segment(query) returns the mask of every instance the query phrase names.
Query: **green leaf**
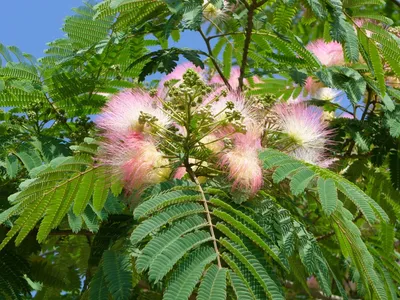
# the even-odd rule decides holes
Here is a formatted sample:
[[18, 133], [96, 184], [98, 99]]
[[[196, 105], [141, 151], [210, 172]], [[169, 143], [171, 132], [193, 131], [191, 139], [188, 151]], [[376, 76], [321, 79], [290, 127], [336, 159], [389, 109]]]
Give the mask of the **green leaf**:
[[400, 155], [398, 150], [394, 150], [390, 153], [389, 158], [389, 166], [391, 183], [395, 189], [400, 190]]
[[93, 203], [94, 209], [98, 212], [100, 212], [103, 208], [108, 196], [109, 190], [109, 180], [107, 180], [106, 175], [104, 172], [100, 171], [101, 172], [96, 172], [97, 177], [98, 177], [94, 184], [93, 191]]
[[76, 233], [80, 231], [82, 227], [82, 218], [81, 216], [77, 216], [71, 211], [69, 211], [68, 214], [68, 222], [70, 227], [72, 231], [72, 232]]
[[395, 231], [394, 227], [392, 224], [388, 223], [382, 223], [380, 227], [381, 229], [380, 234], [380, 238], [381, 242], [380, 247], [382, 250], [383, 255], [384, 255], [389, 258], [393, 256], [394, 251]]
[[319, 197], [321, 201], [322, 207], [324, 211], [328, 216], [332, 214], [336, 209], [337, 204], [338, 200], [337, 190], [335, 184], [335, 182], [330, 178], [327, 179], [319, 178], [318, 183], [318, 191]]
[[114, 299], [119, 300], [123, 300], [128, 299], [131, 293], [132, 283], [132, 273], [130, 257], [126, 255], [110, 250], [106, 250], [103, 255], [103, 270], [105, 278], [107, 282], [107, 287]]
[[345, 30], [344, 46], [344, 50], [346, 58], [351, 62], [358, 62], [359, 58], [359, 45], [357, 35], [352, 25], [347, 22], [343, 23]]
[[[165, 254], [162, 253], [166, 250], [168, 255], [170, 248], [168, 247], [173, 247], [176, 242], [182, 238], [182, 236], [203, 227], [207, 225], [206, 221], [200, 216], [191, 216], [174, 223], [170, 228], [154, 237], [151, 241], [147, 243], [141, 254], [136, 261], [136, 265], [139, 272], [143, 271], [153, 266], [154, 262], [157, 260], [158, 265], [154, 265], [153, 272], [157, 272], [157, 268], [163, 268], [166, 266], [162, 266], [167, 262], [157, 258], [161, 257], [165, 258]], [[206, 236], [196, 236], [197, 240], [200, 241]], [[182, 250], [185, 245], [179, 244], [181, 248], [176, 251]], [[172, 253], [173, 256], [175, 253]]]
[[380, 92], [381, 92], [381, 97], [385, 97], [386, 89], [385, 78], [383, 66], [379, 52], [377, 47], [374, 41], [370, 40], [368, 40], [368, 50], [373, 68], [374, 74], [377, 80]]
[[382, 96], [382, 101], [384, 104], [386, 108], [389, 112], [393, 111], [395, 109], [395, 105], [393, 101], [388, 94], [384, 94], [386, 95], [383, 97]]
[[314, 172], [308, 169], [301, 169], [301, 170], [294, 175], [293, 175], [291, 179], [290, 186], [291, 191], [294, 195], [298, 195], [304, 192], [304, 191], [308, 186], [311, 181], [316, 175]]
[[167, 208], [163, 211], [151, 218], [144, 221], [138, 225], [132, 233], [131, 238], [132, 244], [136, 244], [143, 240], [147, 235], [158, 230], [158, 229], [167, 224], [184, 217], [192, 215], [201, 213], [204, 211], [204, 207], [196, 203], [186, 203], [182, 204], [178, 204]]
[[174, 204], [191, 201], [192, 202], [198, 201], [201, 199], [199, 193], [195, 191], [189, 190], [183, 190], [177, 191], [171, 190], [173, 191], [168, 191], [152, 197], [137, 207], [134, 212], [134, 218], [137, 219], [142, 218], [158, 210], [163, 207]]
[[79, 188], [74, 199], [74, 202], [73, 211], [75, 215], [81, 215], [85, 209], [92, 195], [94, 186], [94, 175], [95, 173], [93, 169], [90, 170], [86, 172], [83, 176], [80, 183]]
[[61, 188], [58, 188], [54, 194], [46, 211], [45, 216], [40, 225], [39, 230], [37, 236], [37, 240], [40, 242], [44, 241], [52, 229], [59, 225], [55, 223], [56, 216], [61, 206], [63, 201], [65, 201], [65, 198], [68, 193], [68, 189], [69, 185], [65, 185]]
[[[270, 299], [278, 300], [279, 299], [285, 299], [282, 295], [280, 290], [276, 284], [271, 278], [261, 263], [257, 259], [252, 253], [240, 246], [223, 239], [220, 243], [230, 252], [231, 252], [234, 257], [241, 262], [256, 279]], [[227, 263], [229, 262], [224, 259]]]
[[220, 268], [215, 265], [211, 265], [207, 270], [205, 275], [200, 285], [198, 293], [197, 300], [213, 300], [226, 299], [226, 278], [227, 270], [224, 268]]
[[351, 200], [352, 200], [354, 204], [358, 207], [366, 218], [366, 219], [369, 223], [373, 223], [376, 221], [376, 217], [374, 212], [370, 205], [369, 204], [367, 198], [368, 197], [349, 183], [343, 182], [338, 182], [337, 185], [338, 189]]
[[42, 163], [42, 161], [39, 155], [35, 150], [31, 149], [27, 149], [24, 151], [22, 151], [14, 153], [21, 161], [23, 164], [27, 169], [29, 171], [34, 168], [40, 166]]
[[163, 298], [163, 300], [173, 300], [188, 299], [203, 273], [204, 269], [206, 265], [215, 260], [217, 255], [214, 250], [210, 247], [200, 247], [194, 251], [189, 254], [178, 266], [172, 274]]
[[6, 169], [7, 173], [10, 178], [15, 178], [18, 172], [19, 167], [18, 163], [18, 159], [13, 155], [8, 155], [5, 160], [6, 165]]
[[280, 165], [275, 171], [272, 177], [274, 182], [275, 183], [279, 183], [291, 174], [297, 171], [303, 167], [304, 167], [302, 163], [295, 161], [293, 162], [292, 162]]
[[[212, 241], [212, 239], [209, 233], [205, 231], [196, 231], [198, 232], [188, 233], [180, 237], [176, 240], [169, 241], [168, 243], [161, 247], [161, 251], [158, 256], [154, 258], [152, 263], [149, 269], [149, 279], [156, 282], [164, 278], [164, 277], [174, 266], [180, 258], [181, 258], [192, 249], [193, 249], [202, 244]], [[143, 251], [144, 255], [148, 254], [146, 247]]]
[[[230, 280], [230, 284], [232, 287], [237, 297], [237, 299], [244, 300], [255, 300], [257, 299], [255, 295], [253, 293], [249, 285], [245, 283], [245, 280], [241, 278], [235, 273], [231, 271], [229, 271], [229, 273], [228, 277]], [[228, 260], [226, 255], [224, 259]]]
[[345, 67], [329, 67], [319, 71], [315, 73], [319, 78], [326, 86], [337, 89], [345, 91], [349, 99], [353, 104], [357, 104], [363, 97], [366, 89], [366, 83], [362, 76], [356, 71], [352, 69]]
[[278, 254], [273, 251], [270, 246], [258, 235], [248, 227], [246, 226], [242, 223], [236, 220], [232, 216], [227, 213], [223, 212], [219, 210], [214, 210], [213, 213], [214, 215], [227, 223], [243, 234], [247, 237], [257, 245], [270, 256], [279, 264], [285, 269], [286, 269], [286, 267], [278, 256]]
[[327, 12], [325, 7], [320, 0], [307, 0], [306, 1], [308, 5], [311, 9], [314, 14], [320, 19], [325, 19], [327, 15]]
[[107, 300], [109, 299], [109, 295], [107, 286], [105, 276], [102, 265], [100, 265], [96, 273], [90, 283], [89, 296], [89, 300]]

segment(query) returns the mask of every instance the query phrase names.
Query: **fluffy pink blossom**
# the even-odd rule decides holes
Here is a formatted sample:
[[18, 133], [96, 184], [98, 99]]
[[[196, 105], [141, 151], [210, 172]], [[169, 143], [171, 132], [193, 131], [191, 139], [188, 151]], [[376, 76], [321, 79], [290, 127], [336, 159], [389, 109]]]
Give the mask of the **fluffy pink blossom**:
[[304, 103], [292, 104], [282, 104], [284, 103], [275, 105], [274, 110], [277, 116], [277, 123], [279, 130], [287, 135], [295, 145], [296, 147], [290, 154], [295, 157], [310, 163], [319, 164], [325, 160], [325, 147], [330, 144], [329, 136], [331, 135], [331, 130], [328, 129], [328, 124], [323, 119], [323, 114], [321, 110], [315, 107], [307, 107]]
[[175, 179], [182, 179], [185, 174], [187, 173], [186, 168], [182, 166], [177, 168], [173, 177]]
[[[310, 43], [306, 48], [315, 55], [322, 64], [326, 66], [343, 65], [345, 62], [343, 50], [341, 44], [337, 42], [330, 42], [326, 43], [324, 40], [320, 39]], [[320, 97], [322, 92], [327, 90], [320, 90], [325, 88], [323, 83], [316, 81], [311, 77], [308, 77], [305, 84], [305, 89], [309, 94], [310, 97], [316, 98]], [[329, 97], [339, 93], [339, 91], [333, 90], [331, 89], [332, 93], [329, 93]], [[334, 97], [331, 99], [325, 99], [328, 100], [332, 100]]]
[[170, 122], [169, 117], [159, 108], [158, 103], [145, 92], [141, 90], [127, 90], [117, 95], [113, 96], [111, 100], [105, 106], [102, 113], [99, 117], [96, 122], [99, 128], [103, 129], [108, 138], [117, 138], [128, 135], [134, 132], [146, 132], [147, 128], [139, 122], [139, 118], [142, 112], [150, 115], [156, 118], [156, 123], [161, 127], [167, 126]]
[[[231, 70], [230, 77], [228, 81], [233, 91], [237, 90], [239, 86], [240, 68], [238, 67], [233, 67]], [[219, 74], [216, 74], [211, 78], [209, 82], [212, 84], [219, 85], [224, 85], [224, 82]], [[252, 80], [253, 78], [254, 83], [260, 83], [261, 81], [257, 76], [253, 76]], [[246, 79], [243, 80], [246, 85], [250, 82]]]
[[173, 71], [162, 78], [159, 83], [158, 88], [157, 95], [161, 98], [165, 98], [167, 91], [167, 90], [164, 86], [165, 82], [169, 81], [170, 80], [178, 80], [180, 85], [183, 79], [183, 75], [185, 74], [188, 69], [192, 69], [197, 73], [203, 78], [205, 77], [204, 71], [201, 67], [196, 67], [193, 63], [189, 62], [186, 62], [176, 66]]
[[319, 39], [307, 45], [307, 49], [314, 54], [323, 65], [328, 66], [339, 65], [343, 65], [345, 62], [343, 50], [341, 44], [337, 42], [328, 42], [328, 43], [321, 39]]
[[258, 157], [258, 150], [261, 149], [261, 134], [262, 130], [256, 125], [249, 126], [249, 130], [245, 133], [236, 133], [233, 139], [234, 146], [233, 149], [223, 154], [220, 159], [220, 165], [227, 168], [228, 172], [228, 176], [233, 182], [233, 189], [244, 189], [254, 195], [261, 187], [263, 182], [261, 163]]
[[109, 165], [112, 173], [123, 182], [126, 190], [129, 193], [135, 190], [139, 190], [147, 185], [157, 183], [167, 179], [170, 174], [169, 161], [164, 157], [162, 153], [158, 151], [154, 142], [148, 138], [146, 139], [141, 135], [132, 135], [127, 137], [124, 141], [117, 142], [107, 139], [102, 143], [101, 148], [100, 159], [104, 164]]

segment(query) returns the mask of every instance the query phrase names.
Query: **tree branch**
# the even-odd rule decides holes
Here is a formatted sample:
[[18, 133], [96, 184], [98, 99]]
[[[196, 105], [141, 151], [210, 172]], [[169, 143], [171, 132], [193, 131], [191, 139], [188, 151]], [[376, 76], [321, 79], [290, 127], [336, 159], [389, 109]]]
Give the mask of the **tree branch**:
[[209, 39], [208, 39], [204, 33], [201, 28], [198, 30], [204, 41], [205, 41], [209, 56], [208, 56], [213, 64], [216, 70], [220, 76], [224, 83], [228, 88], [229, 89], [231, 89], [231, 85], [229, 83], [227, 79], [224, 75], [218, 64], [213, 55], [212, 50]]
[[246, 33], [243, 51], [241, 67], [240, 66], [240, 71], [238, 91], [242, 91], [243, 89], [244, 76], [247, 63], [249, 49], [253, 27], [253, 22], [254, 12], [257, 7], [257, 3], [253, 1], [252, 5], [246, 7], [248, 10]]

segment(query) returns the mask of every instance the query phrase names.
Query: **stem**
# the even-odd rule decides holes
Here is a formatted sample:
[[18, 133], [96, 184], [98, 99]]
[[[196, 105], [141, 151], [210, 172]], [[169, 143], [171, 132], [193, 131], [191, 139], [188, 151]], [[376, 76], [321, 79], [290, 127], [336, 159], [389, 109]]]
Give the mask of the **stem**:
[[213, 55], [211, 46], [209, 41], [204, 33], [201, 28], [199, 28], [199, 32], [206, 44], [209, 56], [208, 56], [213, 64], [216, 70], [220, 76], [226, 86], [231, 90], [232, 89], [227, 79], [224, 75], [218, 64]]
[[207, 216], [207, 220], [210, 228], [210, 232], [213, 242], [214, 249], [217, 255], [217, 260], [218, 268], [221, 270], [222, 266], [220, 258], [220, 254], [217, 243], [217, 240], [215, 236], [213, 225], [210, 212], [208, 207], [208, 203], [203, 190], [196, 176], [187, 160], [185, 163], [186, 170], [191, 178], [196, 184], [201, 194], [203, 205]]
[[366, 106], [361, 118], [361, 121], [363, 121], [367, 115], [369, 106], [370, 106], [372, 97], [372, 92], [371, 88], [368, 87], [367, 89], [368, 91], [368, 96]]
[[233, 35], [241, 35], [245, 33], [242, 32], [232, 32], [228, 33], [224, 33], [218, 34], [211, 36], [207, 37], [207, 40], [210, 41], [210, 40], [215, 38], [228, 36]]
[[243, 51], [242, 59], [242, 63], [240, 68], [240, 72], [239, 81], [238, 91], [242, 91], [243, 89], [244, 76], [247, 62], [249, 49], [253, 27], [253, 22], [254, 12], [257, 7], [257, 3], [253, 2], [250, 6], [245, 2], [244, 1], [246, 7], [248, 10], [247, 22], [246, 33]]
[[197, 186], [201, 194], [203, 204], [207, 217], [207, 221], [210, 228], [210, 233], [213, 241], [214, 249], [217, 255], [217, 260], [218, 268], [221, 270], [222, 266], [220, 258], [220, 253], [217, 244], [210, 212], [208, 206], [207, 200], [205, 196], [204, 192], [193, 170], [189, 161], [190, 152], [191, 148], [191, 126], [190, 128], [191, 120], [191, 104], [193, 99], [190, 95], [188, 100], [186, 98], [186, 116], [187, 118], [185, 126], [187, 131], [187, 135], [184, 144], [184, 149], [185, 153], [183, 162], [187, 172], [192, 180]]

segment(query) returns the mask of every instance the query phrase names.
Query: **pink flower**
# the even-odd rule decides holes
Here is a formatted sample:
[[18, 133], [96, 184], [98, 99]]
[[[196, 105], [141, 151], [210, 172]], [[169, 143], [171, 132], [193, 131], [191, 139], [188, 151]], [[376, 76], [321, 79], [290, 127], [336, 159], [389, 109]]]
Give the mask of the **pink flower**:
[[117, 142], [113, 140], [106, 139], [101, 145], [100, 159], [104, 164], [109, 165], [113, 176], [115, 176], [123, 182], [126, 190], [129, 193], [135, 190], [139, 190], [147, 185], [157, 183], [167, 179], [170, 174], [169, 161], [164, 157], [162, 153], [158, 151], [154, 142], [148, 138], [146, 140], [143, 136], [137, 135], [127, 136], [125, 140]]
[[108, 138], [113, 138], [114, 136], [117, 140], [120, 136], [125, 136], [131, 133], [136, 132], [136, 133], [145, 132], [149, 129], [144, 126], [139, 120], [142, 112], [156, 118], [156, 124], [161, 127], [167, 126], [170, 122], [169, 117], [163, 113], [159, 106], [159, 104], [145, 92], [141, 90], [135, 90], [133, 91], [127, 90], [117, 95], [113, 96], [111, 100], [107, 103], [101, 114], [96, 122], [99, 128], [103, 129]]
[[165, 82], [169, 81], [170, 80], [178, 80], [178, 84], [182, 83], [184, 73], [185, 74], [188, 69], [192, 69], [197, 73], [203, 78], [205, 77], [203, 68], [197, 67], [192, 63], [190, 62], [186, 62], [176, 66], [173, 71], [162, 78], [159, 83], [158, 88], [157, 95], [161, 98], [165, 98], [165, 97], [167, 93], [167, 88], [164, 87]]
[[[230, 77], [228, 81], [233, 91], [237, 90], [239, 86], [240, 68], [238, 67], [233, 67], [231, 70]], [[209, 82], [212, 84], [220, 85], [224, 85], [224, 82], [219, 74], [216, 74], [211, 78]], [[253, 76], [252, 80], [253, 78], [254, 83], [260, 83], [261, 81], [257, 76]], [[243, 80], [246, 85], [250, 82], [246, 79]]]
[[261, 134], [262, 130], [256, 125], [251, 125], [246, 133], [238, 133], [234, 135], [233, 140], [234, 145], [233, 149], [223, 154], [220, 159], [220, 165], [227, 168], [228, 172], [228, 178], [233, 181], [233, 190], [238, 188], [243, 189], [254, 195], [261, 187], [263, 182], [261, 163], [258, 157], [258, 150], [261, 149]]
[[277, 116], [277, 124], [280, 131], [288, 136], [296, 148], [289, 153], [291, 155], [297, 158], [313, 164], [320, 164], [325, 158], [325, 147], [330, 143], [329, 136], [331, 135], [332, 131], [328, 129], [328, 124], [323, 119], [323, 114], [321, 110], [315, 107], [307, 107], [304, 103], [292, 104], [282, 104], [284, 103], [275, 105], [274, 110]]
[[310, 43], [307, 47], [307, 49], [314, 54], [323, 65], [328, 66], [339, 65], [343, 65], [345, 62], [342, 46], [339, 42], [330, 42], [326, 43], [324, 40], [320, 39]]

